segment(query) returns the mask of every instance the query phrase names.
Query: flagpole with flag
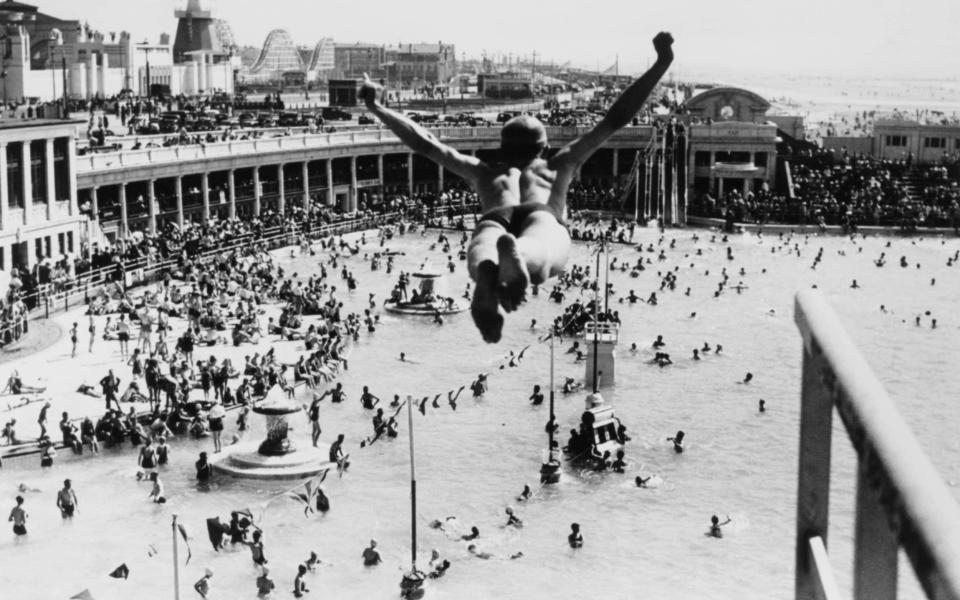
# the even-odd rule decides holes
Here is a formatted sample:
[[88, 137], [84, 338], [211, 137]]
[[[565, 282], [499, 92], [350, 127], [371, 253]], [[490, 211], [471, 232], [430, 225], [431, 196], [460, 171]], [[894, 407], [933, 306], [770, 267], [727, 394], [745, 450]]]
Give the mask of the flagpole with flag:
[[179, 600], [180, 597], [179, 592], [179, 577], [178, 554], [178, 544], [177, 540], [178, 532], [177, 515], [173, 513], [172, 520], [173, 551], [174, 583], [174, 600]]

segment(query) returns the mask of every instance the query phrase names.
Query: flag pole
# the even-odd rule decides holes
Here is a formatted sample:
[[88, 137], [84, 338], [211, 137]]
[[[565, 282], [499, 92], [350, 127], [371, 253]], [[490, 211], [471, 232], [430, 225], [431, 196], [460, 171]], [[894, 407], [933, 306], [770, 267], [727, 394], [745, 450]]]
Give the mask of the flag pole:
[[173, 563], [174, 571], [174, 600], [179, 600], [180, 596], [179, 591], [179, 577], [178, 554], [178, 548], [177, 535], [178, 531], [177, 524], [177, 515], [173, 513], [172, 520]]
[[412, 397], [408, 396], [408, 425], [409, 431], [410, 453], [411, 501], [411, 549], [412, 571], [416, 573], [416, 485], [414, 455], [414, 436], [412, 412]]
[[635, 162], [636, 167], [635, 174], [635, 199], [634, 214], [633, 218], [634, 222], [638, 222], [639, 206], [640, 172], [640, 151], [637, 151]]

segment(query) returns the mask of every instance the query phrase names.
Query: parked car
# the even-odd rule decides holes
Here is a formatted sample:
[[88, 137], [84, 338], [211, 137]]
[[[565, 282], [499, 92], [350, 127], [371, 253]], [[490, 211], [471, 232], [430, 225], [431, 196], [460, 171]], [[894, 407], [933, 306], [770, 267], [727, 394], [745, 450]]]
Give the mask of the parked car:
[[242, 127], [253, 127], [257, 125], [258, 119], [256, 113], [245, 112], [240, 114], [238, 118], [239, 122]]
[[345, 121], [352, 120], [353, 116], [352, 114], [338, 107], [323, 107], [321, 110], [321, 115], [325, 121], [336, 120], [343, 120]]
[[278, 126], [279, 118], [277, 114], [273, 113], [260, 113], [257, 120], [257, 125], [262, 128], [276, 127]]
[[300, 126], [302, 122], [300, 115], [294, 112], [284, 112], [279, 114], [277, 121], [278, 126], [283, 127], [293, 127]]
[[365, 114], [359, 116], [357, 121], [359, 125], [371, 125], [375, 124], [375, 120]]

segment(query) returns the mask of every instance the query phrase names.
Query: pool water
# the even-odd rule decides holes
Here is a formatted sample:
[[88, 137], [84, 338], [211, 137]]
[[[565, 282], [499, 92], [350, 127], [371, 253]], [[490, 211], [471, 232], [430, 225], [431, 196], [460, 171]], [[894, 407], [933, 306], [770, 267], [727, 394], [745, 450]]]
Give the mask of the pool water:
[[[953, 308], [960, 291], [959, 267], [945, 264], [960, 247], [957, 239], [794, 237], [800, 257], [774, 236], [736, 235], [727, 244], [703, 231], [668, 231], [662, 247], [677, 239], [666, 260], [626, 245], [613, 245], [611, 256], [634, 263], [640, 255], [653, 261], [638, 279], [614, 270], [612, 306], [623, 318], [615, 388], [603, 390], [634, 440], [627, 445], [628, 473], [596, 474], [565, 467], [562, 482], [521, 505], [513, 500], [527, 482], [535, 489], [546, 439], [547, 406], [532, 407], [527, 400], [535, 383], [548, 388], [549, 346], [536, 341], [560, 308], [542, 293], [509, 317], [501, 344], [484, 345], [467, 312], [446, 318], [442, 327], [427, 318], [382, 314], [376, 334], [361, 334], [343, 379], [349, 401], [321, 407], [322, 442], [344, 432], [353, 464], [341, 479], [334, 474], [323, 485], [332, 505], [329, 513], [304, 516], [303, 505], [281, 496], [263, 510], [265, 551], [279, 597], [289, 597], [297, 566], [313, 550], [332, 565], [307, 578], [313, 597], [397, 598], [401, 574], [410, 561], [408, 429], [404, 412], [399, 437], [359, 449], [359, 440], [371, 433], [370, 414], [358, 404], [362, 385], [386, 401], [396, 394], [432, 397], [471, 383], [481, 371], [490, 373], [488, 394], [475, 401], [465, 389], [454, 412], [441, 397], [441, 408], [415, 414], [420, 563], [434, 547], [454, 563], [444, 578], [430, 584], [428, 598], [546, 598], [587, 597], [766, 598], [792, 595], [801, 343], [793, 319], [793, 293], [816, 284], [825, 294], [944, 477], [960, 497], [960, 442], [955, 438], [960, 382], [953, 367], [960, 323]], [[179, 570], [183, 597], [208, 566], [214, 569], [211, 598], [254, 598], [256, 573], [245, 548], [216, 554], [206, 539], [205, 518], [261, 505], [292, 484], [220, 479], [207, 491], [195, 487], [192, 464], [201, 448], [212, 452], [212, 442], [177, 438], [164, 477], [169, 501], [164, 506], [148, 503], [149, 486], [135, 481], [136, 455], [129, 449], [76, 459], [63, 455], [54, 468], [40, 473], [34, 457], [6, 462], [0, 484], [10, 505], [18, 482], [43, 491], [26, 494], [30, 534], [24, 541], [0, 535], [0, 587], [9, 598], [65, 598], [88, 587], [96, 598], [172, 598], [171, 519], [174, 512], [193, 534], [191, 562]], [[854, 455], [836, 420], [830, 551], [842, 588], [850, 587]], [[96, 382], [117, 360], [116, 353], [69, 360], [64, 344], [15, 365], [26, 378], [46, 376], [60, 404], [99, 403], [69, 394], [83, 375]], [[398, 272], [371, 271], [360, 255], [347, 261], [361, 284], [349, 297], [348, 310], [362, 310], [371, 292], [379, 303], [387, 297]], [[395, 239], [387, 247], [407, 253], [397, 259], [398, 268], [416, 270], [427, 254], [437, 270], [447, 263], [432, 233]], [[487, 561], [469, 557], [465, 544], [428, 527], [430, 521], [456, 515], [463, 527], [479, 526], [478, 547], [498, 557]], [[54, 495], [64, 477], [71, 477], [80, 499], [80, 514], [71, 522], [61, 522]], [[576, 426], [583, 408], [583, 394], [556, 395], [561, 432]], [[583, 378], [585, 366], [566, 353], [570, 340], [557, 347], [556, 376]], [[276, 253], [282, 263], [305, 278], [320, 258]], [[674, 364], [663, 369], [649, 363], [654, 337], [663, 335]], [[377, 539], [385, 563], [369, 570], [361, 566], [360, 554], [372, 537]], [[704, 537], [711, 514], [733, 517], [722, 540]], [[565, 544], [570, 522], [579, 522], [586, 545], [575, 552]], [[457, 261], [448, 289], [459, 296], [467, 282], [465, 264]], [[678, 267], [676, 292], [660, 291], [657, 272]], [[659, 306], [618, 303], [632, 289], [643, 298], [657, 290]], [[503, 355], [530, 345], [520, 366], [499, 370]], [[632, 482], [637, 474], [658, 474], [663, 483], [655, 489], [637, 489]], [[706, 341], [725, 350], [695, 363], [689, 356]], [[525, 527], [505, 530], [505, 506], [513, 504]], [[240, 364], [252, 348], [220, 348], [213, 351]], [[922, 596], [903, 563], [903, 598]], [[666, 437], [684, 429], [686, 452], [676, 455]], [[577, 243], [572, 261], [593, 265], [590, 246]], [[310, 443], [306, 416], [294, 420], [296, 439]], [[130, 567], [130, 580], [112, 580], [106, 575], [122, 562]], [[638, 241], [658, 248], [658, 231], [639, 230]], [[723, 267], [731, 274], [726, 293], [713, 298]], [[253, 414], [248, 439], [263, 436], [263, 422]], [[286, 356], [299, 342], [270, 343]], [[872, 263], [884, 251], [890, 260], [882, 270]], [[824, 258], [814, 271], [810, 265], [821, 246]], [[728, 287], [742, 280], [746, 287], [740, 295]], [[23, 412], [25, 423], [35, 420], [36, 408]], [[767, 413], [756, 411], [760, 398], [767, 400]], [[740, 384], [748, 371], [755, 375], [751, 384]], [[632, 341], [642, 349], [637, 355], [627, 351]], [[59, 317], [65, 323], [78, 319], [76, 313]], [[913, 317], [929, 310], [917, 328]], [[363, 253], [377, 249], [371, 238]], [[896, 264], [904, 254], [911, 267]], [[125, 381], [130, 369], [116, 370]]]

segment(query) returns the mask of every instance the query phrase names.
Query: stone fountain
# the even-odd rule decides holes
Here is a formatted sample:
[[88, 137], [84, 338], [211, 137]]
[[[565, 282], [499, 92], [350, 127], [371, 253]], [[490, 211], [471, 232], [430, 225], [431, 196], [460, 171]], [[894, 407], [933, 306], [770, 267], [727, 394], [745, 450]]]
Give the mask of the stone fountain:
[[302, 406], [287, 397], [278, 387], [273, 387], [263, 400], [254, 404], [252, 411], [266, 417], [266, 438], [260, 442], [242, 443], [227, 447], [222, 453], [213, 455], [211, 463], [215, 471], [237, 477], [259, 479], [295, 479], [314, 476], [337, 466], [329, 461], [329, 446], [324, 444], [319, 447], [298, 447], [289, 436], [291, 418], [302, 411]]

